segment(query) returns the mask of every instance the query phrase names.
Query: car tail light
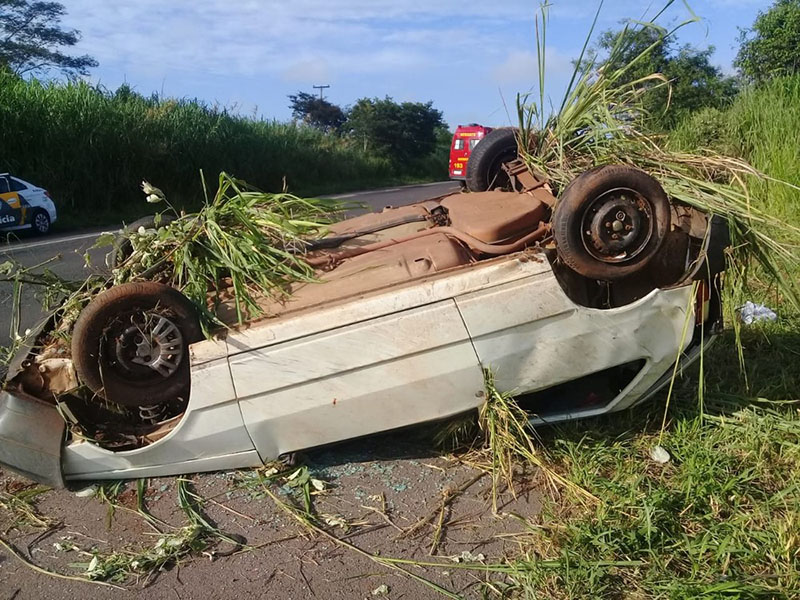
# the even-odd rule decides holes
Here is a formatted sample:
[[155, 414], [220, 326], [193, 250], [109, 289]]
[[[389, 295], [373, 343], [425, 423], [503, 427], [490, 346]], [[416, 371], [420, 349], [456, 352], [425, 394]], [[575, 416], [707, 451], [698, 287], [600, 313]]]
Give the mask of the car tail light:
[[696, 324], [704, 323], [708, 318], [710, 310], [710, 287], [707, 281], [701, 280], [698, 284], [696, 292], [695, 303], [695, 312]]
[[50, 193], [46, 190], [43, 191], [43, 192], [46, 197], [50, 199], [51, 199], [51, 197]]

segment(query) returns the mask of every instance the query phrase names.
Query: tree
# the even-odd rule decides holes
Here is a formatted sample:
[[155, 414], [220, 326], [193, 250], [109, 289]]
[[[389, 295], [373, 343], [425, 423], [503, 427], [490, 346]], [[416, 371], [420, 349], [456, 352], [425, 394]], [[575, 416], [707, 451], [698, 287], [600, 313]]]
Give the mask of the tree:
[[401, 161], [406, 161], [428, 155], [435, 151], [441, 129], [445, 127], [442, 117], [442, 112], [433, 108], [432, 103], [406, 102], [399, 104], [388, 97], [383, 99], [373, 98], [363, 98], [358, 100], [349, 111], [346, 129], [353, 138], [362, 143], [366, 149], [372, 148], [377, 153], [391, 156]]
[[81, 38], [80, 32], [73, 29], [63, 29], [60, 23], [61, 19], [66, 13], [64, 6], [57, 2], [22, 0], [0, 0], [0, 63], [18, 75], [31, 74], [56, 69], [69, 76], [88, 74], [88, 69], [98, 65], [97, 61], [88, 55], [72, 56], [62, 53], [61, 48], [74, 46]]
[[744, 78], [757, 83], [767, 80], [775, 76], [786, 75], [800, 72], [800, 8], [800, 0], [777, 0], [767, 11], [759, 13], [751, 29], [740, 30], [740, 48], [734, 63]]
[[[653, 28], [626, 29], [616, 31], [610, 30], [602, 33], [593, 50], [591, 60], [595, 60], [595, 65], [600, 64], [596, 59], [600, 56], [609, 56], [618, 43], [621, 49], [607, 67], [612, 71], [629, 65], [643, 53], [648, 52], [633, 65], [623, 77], [620, 83], [628, 83], [658, 72], [669, 80], [669, 87], [663, 85], [645, 95], [645, 106], [654, 122], [660, 127], [670, 127], [688, 113], [703, 107], [721, 108], [732, 99], [737, 90], [735, 78], [724, 76], [719, 68], [711, 64], [712, 47], [702, 50], [686, 45], [676, 48], [673, 40], [664, 38], [660, 31]], [[669, 99], [669, 109], [665, 111]], [[655, 81], [650, 85], [659, 85]]]
[[294, 118], [301, 120], [309, 125], [324, 131], [337, 131], [345, 122], [347, 118], [344, 112], [340, 107], [314, 95], [299, 91], [297, 95], [289, 95], [291, 109]]

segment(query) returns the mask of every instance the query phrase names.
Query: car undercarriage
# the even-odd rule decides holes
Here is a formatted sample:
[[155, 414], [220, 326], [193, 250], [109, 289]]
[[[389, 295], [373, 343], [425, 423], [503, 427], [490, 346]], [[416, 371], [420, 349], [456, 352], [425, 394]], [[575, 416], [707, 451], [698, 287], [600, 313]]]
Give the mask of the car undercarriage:
[[205, 340], [190, 305], [176, 290], [154, 280], [126, 283], [101, 292], [80, 314], [68, 349], [51, 333], [55, 322], [45, 323], [12, 364], [0, 400], [0, 461], [35, 479], [62, 485], [66, 480], [151, 476], [257, 465], [295, 451], [468, 412], [483, 403], [484, 372], [491, 369], [499, 390], [515, 393], [535, 425], [620, 410], [644, 400], [667, 381], [676, 361], [690, 362], [721, 326], [719, 286], [727, 240], [724, 224], [691, 207], [669, 202], [650, 177], [627, 166], [589, 172], [589, 177], [556, 197], [545, 181], [532, 180], [520, 190], [456, 194], [333, 223], [323, 237], [307, 240], [302, 257], [315, 269], [316, 280], [293, 282], [283, 294], [258, 296], [259, 310], [242, 323], [233, 295], [220, 288], [207, 301], [223, 326]]

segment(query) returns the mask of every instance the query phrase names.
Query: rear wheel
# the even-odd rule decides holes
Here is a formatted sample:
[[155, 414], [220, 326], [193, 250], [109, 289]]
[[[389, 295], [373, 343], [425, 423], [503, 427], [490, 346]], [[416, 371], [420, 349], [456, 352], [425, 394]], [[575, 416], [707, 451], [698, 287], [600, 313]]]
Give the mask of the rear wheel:
[[667, 196], [660, 184], [648, 174], [638, 169], [623, 165], [609, 165], [590, 170], [582, 174], [569, 184], [560, 197], [553, 216], [553, 230], [559, 257], [573, 270], [586, 277], [599, 280], [612, 280], [624, 278], [641, 270], [658, 252], [670, 228], [670, 204]]
[[39, 209], [34, 212], [31, 222], [33, 231], [38, 235], [44, 235], [49, 233], [51, 225], [50, 217], [46, 211]]
[[189, 345], [202, 339], [202, 332], [195, 308], [187, 298], [171, 287], [155, 282], [136, 282], [116, 286], [98, 295], [82, 311], [74, 327], [71, 346], [73, 362], [81, 382], [99, 396], [124, 406], [152, 406], [181, 398], [188, 399], [190, 380]]
[[480, 141], [472, 152], [467, 163], [466, 176], [466, 184], [469, 191], [477, 192], [503, 188], [509, 186], [509, 179], [502, 167], [517, 158], [518, 148], [516, 130], [511, 128], [501, 128], [493, 130]]

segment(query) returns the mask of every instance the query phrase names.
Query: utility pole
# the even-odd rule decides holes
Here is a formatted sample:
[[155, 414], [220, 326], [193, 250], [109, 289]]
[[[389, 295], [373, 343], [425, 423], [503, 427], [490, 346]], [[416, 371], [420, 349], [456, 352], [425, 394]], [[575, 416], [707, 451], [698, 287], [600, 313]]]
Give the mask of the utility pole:
[[327, 88], [330, 88], [330, 85], [313, 85], [312, 87], [316, 89], [319, 89], [320, 95], [320, 100], [323, 100], [323, 90]]

